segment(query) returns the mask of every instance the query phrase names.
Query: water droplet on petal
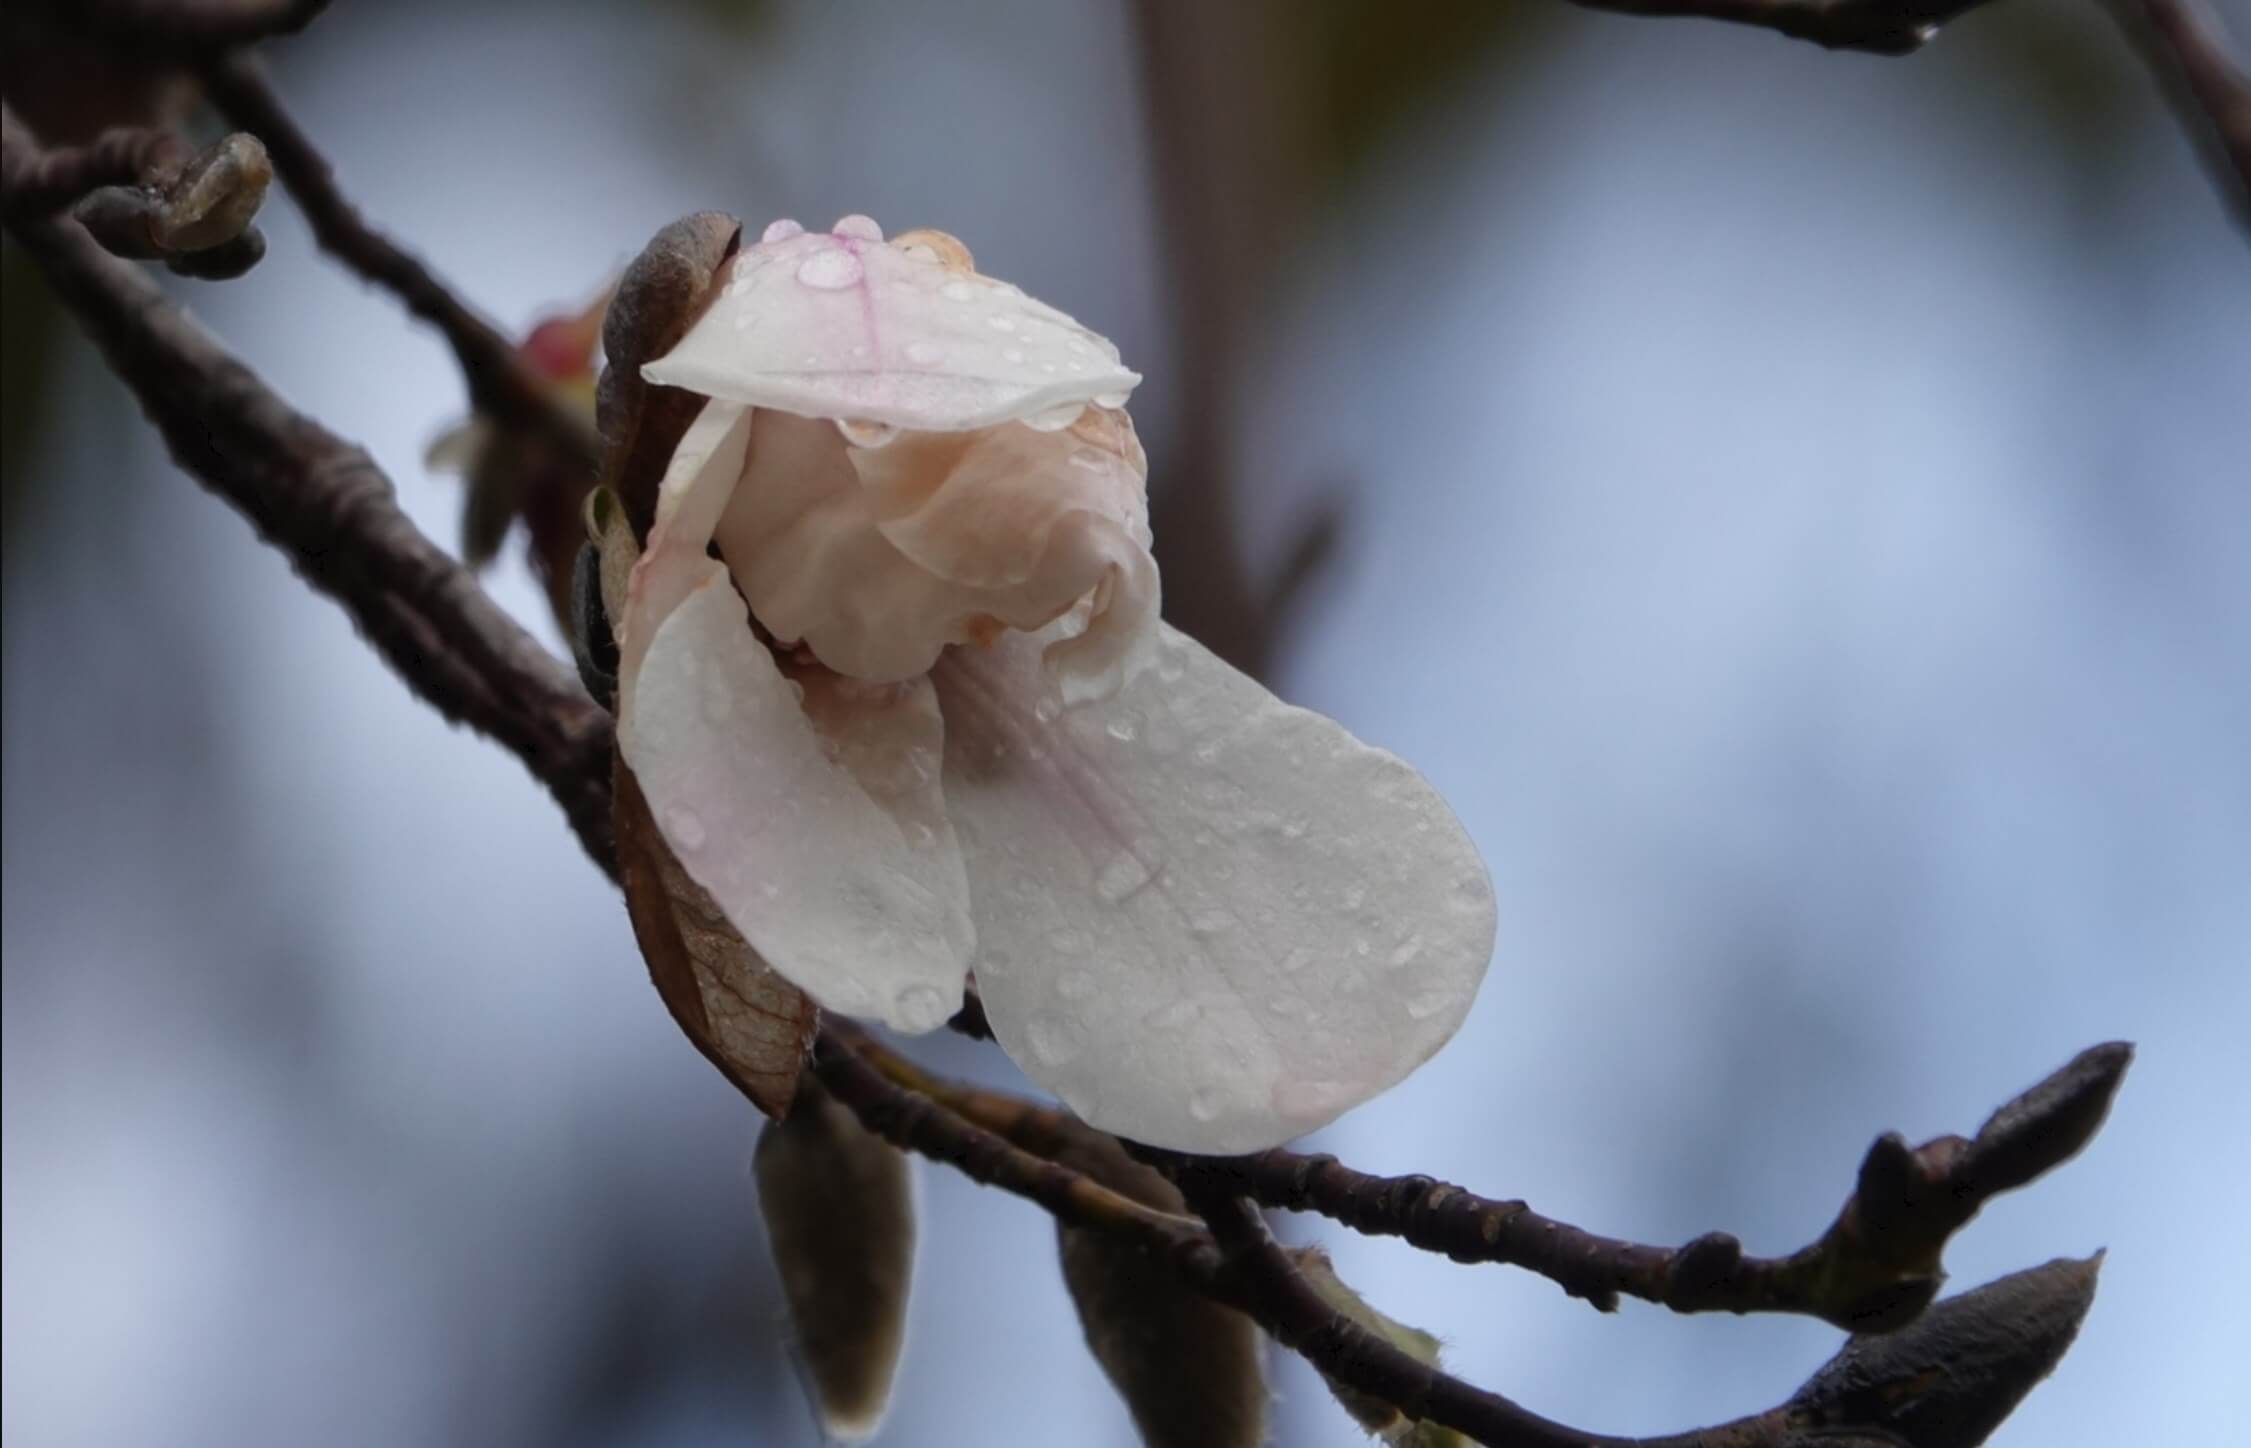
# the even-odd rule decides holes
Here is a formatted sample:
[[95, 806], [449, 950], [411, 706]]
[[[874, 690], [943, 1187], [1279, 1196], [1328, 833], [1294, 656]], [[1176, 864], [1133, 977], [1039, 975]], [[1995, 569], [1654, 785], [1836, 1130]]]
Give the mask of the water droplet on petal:
[[1201, 912], [1191, 918], [1190, 927], [1195, 934], [1202, 936], [1217, 935], [1233, 927], [1236, 918], [1230, 913], [1223, 910]]
[[1114, 391], [1096, 394], [1093, 399], [1094, 405], [1106, 409], [1117, 409], [1125, 406], [1130, 396], [1130, 391]]
[[1096, 989], [1096, 981], [1091, 973], [1081, 968], [1064, 972], [1056, 981], [1056, 990], [1060, 997], [1069, 1001], [1080, 1001], [1091, 997]]
[[1001, 354], [1004, 361], [1013, 364], [1021, 364], [1025, 359], [1025, 355], [1021, 348], [1008, 347], [1003, 349]]
[[785, 218], [772, 221], [763, 231], [760, 239], [762, 243], [773, 243], [791, 239], [803, 234], [804, 230], [803, 226], [795, 220]]
[[1062, 712], [1061, 702], [1051, 698], [1042, 698], [1036, 704], [1034, 710], [1035, 719], [1042, 724], [1052, 723]]
[[973, 288], [966, 282], [955, 280], [944, 283], [939, 289], [940, 295], [945, 299], [956, 302], [967, 302], [973, 299], [975, 293]]
[[1196, 1089], [1191, 1095], [1188, 1105], [1189, 1114], [1197, 1121], [1208, 1123], [1218, 1118], [1224, 1104], [1224, 1096], [1217, 1088], [1208, 1086]]
[[1120, 742], [1130, 742], [1136, 738], [1138, 730], [1135, 721], [1130, 717], [1121, 717], [1112, 720], [1105, 725], [1105, 733], [1111, 738]]
[[1073, 955], [1085, 953], [1092, 946], [1091, 938], [1084, 932], [1068, 928], [1051, 931], [1047, 937], [1047, 942], [1050, 948], [1059, 954]]
[[795, 277], [802, 285], [821, 290], [836, 290], [854, 286], [864, 279], [864, 270], [860, 259], [849, 250], [839, 247], [826, 247], [812, 253], [800, 264]]
[[1149, 867], [1131, 851], [1122, 850], [1109, 861], [1098, 875], [1095, 886], [1098, 896], [1108, 904], [1118, 904], [1146, 886], [1153, 877]]
[[691, 809], [678, 805], [668, 808], [665, 814], [666, 833], [668, 840], [680, 850], [692, 852], [701, 848], [708, 836], [701, 818]]
[[1314, 954], [1309, 948], [1300, 946], [1290, 950], [1280, 963], [1279, 969], [1286, 974], [1295, 974], [1313, 962]]
[[871, 420], [839, 418], [834, 423], [848, 446], [868, 450], [879, 449], [891, 443], [900, 435], [901, 430], [897, 425]]
[[1018, 325], [1015, 319], [1007, 315], [999, 313], [991, 313], [986, 318], [986, 324], [993, 330], [1005, 333], [1011, 333], [1017, 330]]
[[1104, 471], [1109, 464], [1109, 455], [1096, 448], [1083, 447], [1075, 450], [1070, 456], [1069, 461], [1075, 467], [1089, 471]]
[[940, 362], [944, 355], [943, 349], [935, 344], [920, 340], [909, 343], [904, 349], [907, 360], [919, 366], [931, 366]]
[[1423, 940], [1419, 934], [1411, 934], [1394, 949], [1389, 958], [1390, 965], [1395, 968], [1404, 967], [1413, 962], [1423, 950]]
[[1414, 1020], [1427, 1020], [1447, 1008], [1453, 999], [1452, 992], [1442, 989], [1432, 989], [1410, 996], [1406, 1003], [1407, 1014]]
[[879, 242], [883, 240], [883, 233], [878, 223], [866, 215], [854, 213], [840, 218], [831, 226], [832, 235], [868, 242]]
[[950, 1014], [944, 996], [934, 987], [917, 983], [904, 988], [894, 997], [892, 1017], [900, 1029], [912, 1033], [932, 1030], [943, 1024]]
[[1070, 402], [1032, 414], [1021, 419], [1024, 425], [1036, 431], [1045, 432], [1060, 431], [1071, 426], [1084, 411], [1084, 403]]

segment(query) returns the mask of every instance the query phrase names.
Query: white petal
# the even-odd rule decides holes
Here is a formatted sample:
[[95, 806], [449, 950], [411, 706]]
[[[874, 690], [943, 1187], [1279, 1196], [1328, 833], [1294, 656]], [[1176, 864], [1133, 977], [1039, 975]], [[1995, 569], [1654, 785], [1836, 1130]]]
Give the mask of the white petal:
[[864, 420], [923, 430], [958, 431], [1031, 416], [1131, 390], [1141, 379], [1119, 362], [1114, 346], [1062, 313], [1003, 283], [947, 269], [929, 250], [846, 236], [804, 233], [748, 247], [738, 255], [721, 294], [672, 351], [642, 368], [645, 379], [724, 400], [822, 418]]
[[1285, 704], [1184, 636], [1164, 628], [1153, 666], [1107, 701], [1068, 711], [1041, 660], [1042, 639], [1012, 634], [988, 649], [951, 649], [933, 673], [946, 718], [946, 797], [968, 864], [980, 950], [974, 969], [998, 1040], [1026, 1071], [1096, 1126], [1164, 1147], [1219, 1154], [1259, 1150], [1318, 1127], [1401, 1079], [1450, 1038], [1466, 1013], [1489, 959], [1495, 925], [1492, 888], [1472, 843], [1430, 785], [1394, 755], [1362, 744], [1329, 719]]
[[[751, 627], [723, 564], [706, 558], [621, 678], [619, 740], [661, 831], [688, 873], [711, 894], [732, 924], [775, 969], [826, 1007], [916, 1032], [937, 1027], [958, 1008], [973, 938], [960, 850], [943, 817], [937, 764], [942, 728], [928, 681], [872, 690], [831, 679], [808, 687], [803, 704]], [[634, 578], [636, 596], [672, 575], [643, 571]]]

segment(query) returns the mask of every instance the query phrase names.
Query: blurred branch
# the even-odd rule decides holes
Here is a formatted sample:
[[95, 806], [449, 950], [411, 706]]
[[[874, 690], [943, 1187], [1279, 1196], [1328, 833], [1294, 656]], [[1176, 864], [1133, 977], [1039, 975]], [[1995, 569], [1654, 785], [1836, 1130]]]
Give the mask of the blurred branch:
[[0, 162], [0, 216], [12, 221], [47, 215], [67, 208], [98, 187], [133, 184], [175, 172], [185, 154], [186, 144], [168, 130], [124, 127], [107, 131], [89, 145], [41, 150], [23, 132], [13, 111], [0, 106], [0, 125], [9, 139]]
[[[397, 506], [391, 484], [366, 453], [289, 407], [136, 269], [107, 255], [75, 221], [33, 218], [7, 224], [165, 438], [177, 463], [248, 517], [261, 537], [288, 555], [298, 574], [343, 605], [361, 631], [417, 694], [453, 722], [464, 723], [511, 749], [556, 796], [591, 857], [614, 875], [608, 781], [610, 721], [563, 666], [488, 598], [468, 573], [418, 531]], [[27, 141], [19, 128], [9, 130], [9, 150]]]
[[11, 220], [30, 220], [73, 206], [77, 218], [111, 254], [134, 259], [161, 259], [180, 274], [213, 279], [239, 276], [264, 256], [264, 240], [253, 224], [272, 175], [263, 146], [253, 137], [235, 132], [190, 156], [187, 144], [166, 129], [112, 128], [87, 146], [42, 149], [12, 108], [0, 101], [0, 126], [7, 138], [0, 165], [0, 214]]
[[1238, 668], [1262, 677], [1305, 587], [1332, 554], [1342, 511], [1333, 500], [1317, 504], [1286, 547], [1282, 574], [1270, 588], [1258, 588], [1246, 571], [1229, 434], [1241, 399], [1245, 325], [1268, 302], [1275, 277], [1271, 238], [1289, 227], [1306, 187], [1281, 128], [1288, 109], [1273, 93], [1278, 69], [1269, 62], [1262, 6], [1142, 1], [1133, 7], [1152, 156], [1165, 291], [1173, 299], [1170, 380], [1175, 437], [1159, 470], [1165, 481], [1153, 502], [1168, 619]]
[[246, 45], [299, 32], [328, 7], [332, 0], [81, 0], [75, 5], [50, 6], [71, 13], [71, 18], [104, 32], [104, 39], [135, 49], [217, 50]]
[[[2123, 21], [2145, 52], [2200, 150], [2214, 150], [2216, 181], [2251, 227], [2251, 79], [2234, 56], [2218, 19], [2201, 0], [2113, 0]], [[1568, 0], [1581, 8], [1635, 16], [1713, 19], [1758, 27], [1830, 48], [1897, 56], [1916, 52], [1946, 24], [1988, 0]]]
[[510, 341], [460, 300], [421, 262], [370, 225], [343, 194], [327, 161], [284, 109], [254, 58], [236, 53], [211, 59], [200, 71], [214, 102], [235, 126], [260, 136], [271, 153], [274, 169], [307, 218], [321, 246], [367, 280], [393, 294], [413, 315], [437, 328], [452, 349], [476, 409], [508, 425], [525, 428], [542, 435], [582, 465], [589, 480], [599, 471], [601, 446], [593, 426], [561, 404], [538, 381]]
[[2184, 123], [2206, 143], [2199, 148], [2212, 154], [2217, 183], [2235, 205], [2240, 220], [2251, 228], [2251, 78], [2234, 58], [2218, 17], [2200, 0], [2121, 0], [2119, 16], [2147, 53], [2162, 85], [2180, 112]]
[[1910, 54], [1934, 37], [1942, 26], [1988, 0], [1569, 0], [1582, 8], [1645, 17], [1710, 19], [1757, 27], [1828, 48], [1891, 55]]

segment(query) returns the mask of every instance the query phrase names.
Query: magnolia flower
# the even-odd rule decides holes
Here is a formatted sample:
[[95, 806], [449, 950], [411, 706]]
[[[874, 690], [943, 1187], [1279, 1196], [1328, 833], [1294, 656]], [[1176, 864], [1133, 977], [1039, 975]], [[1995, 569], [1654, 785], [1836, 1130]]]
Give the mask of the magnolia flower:
[[708, 399], [673, 453], [619, 619], [619, 741], [667, 844], [756, 951], [824, 1008], [921, 1033], [949, 1019], [972, 968], [995, 1036], [1020, 1067], [1094, 1125], [1150, 1143], [1206, 1153], [1258, 1150], [1319, 1126], [1405, 1077], [1456, 1031], [1483, 975], [1494, 933], [1493, 898], [1483, 866], [1455, 817], [1417, 772], [1323, 717], [1288, 705], [1159, 620], [1141, 450], [1123, 405], [1138, 380], [1108, 341], [1013, 287], [978, 275], [960, 242], [930, 231], [885, 240], [872, 220], [853, 215], [822, 235], [779, 221], [733, 259], [706, 313], [642, 377]]

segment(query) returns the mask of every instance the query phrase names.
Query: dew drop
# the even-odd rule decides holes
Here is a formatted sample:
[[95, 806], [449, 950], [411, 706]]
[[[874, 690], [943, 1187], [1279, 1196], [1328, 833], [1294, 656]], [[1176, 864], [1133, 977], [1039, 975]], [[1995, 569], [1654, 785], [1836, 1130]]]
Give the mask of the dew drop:
[[832, 235], [868, 242], [879, 242], [883, 240], [883, 233], [878, 223], [866, 215], [854, 213], [840, 218], [831, 226]]
[[695, 851], [703, 845], [707, 837], [706, 829], [700, 817], [691, 809], [678, 805], [668, 808], [665, 815], [666, 833], [671, 843], [684, 851]]
[[1021, 419], [1024, 425], [1038, 432], [1055, 432], [1070, 427], [1084, 411], [1084, 404], [1079, 402], [1069, 402], [1032, 414]]
[[1224, 1097], [1218, 1088], [1206, 1086], [1196, 1089], [1191, 1095], [1188, 1105], [1189, 1114], [1197, 1121], [1208, 1123], [1218, 1118], [1224, 1104]]
[[1411, 934], [1394, 949], [1389, 958], [1390, 965], [1395, 968], [1405, 967], [1413, 962], [1422, 952], [1424, 943], [1420, 934]]
[[1014, 347], [1003, 348], [1001, 355], [1003, 360], [1011, 364], [1021, 364], [1025, 359], [1025, 354], [1022, 349]]
[[761, 235], [761, 242], [769, 244], [788, 240], [804, 234], [804, 227], [795, 220], [785, 218], [776, 220], [768, 224]]
[[940, 295], [947, 300], [957, 302], [967, 302], [972, 300], [975, 294], [974, 289], [965, 281], [955, 280], [944, 283], [939, 289]]
[[1069, 955], [1084, 954], [1092, 945], [1091, 939], [1085, 932], [1066, 928], [1050, 932], [1047, 937], [1047, 945], [1058, 954]]
[[932, 1030], [943, 1024], [950, 1014], [944, 997], [935, 987], [917, 983], [900, 990], [893, 1000], [892, 1017], [900, 1029], [913, 1034]]
[[1105, 470], [1109, 461], [1109, 456], [1100, 450], [1092, 447], [1082, 447], [1074, 451], [1068, 459], [1072, 466], [1088, 471], [1097, 472]]
[[1096, 892], [1103, 901], [1110, 904], [1120, 903], [1147, 885], [1152, 877], [1150, 869], [1132, 851], [1120, 851], [1105, 866], [1096, 880]]
[[848, 446], [868, 450], [879, 449], [891, 443], [900, 435], [901, 429], [896, 425], [872, 420], [839, 418], [835, 424]]
[[1279, 969], [1286, 974], [1296, 974], [1312, 963], [1315, 954], [1308, 948], [1300, 946], [1290, 950], [1280, 963]]
[[1448, 1007], [1452, 997], [1449, 992], [1441, 989], [1432, 989], [1413, 995], [1406, 1001], [1406, 1011], [1410, 1018], [1419, 1021], [1429, 1019]]
[[1122, 717], [1109, 721], [1105, 727], [1105, 733], [1111, 738], [1120, 742], [1132, 742], [1137, 736], [1138, 729], [1135, 722], [1130, 717]]
[[925, 341], [916, 341], [908, 344], [904, 349], [907, 360], [919, 366], [932, 366], [941, 361], [944, 355], [943, 349], [932, 343]]
[[1042, 724], [1052, 723], [1062, 713], [1062, 704], [1053, 698], [1043, 698], [1036, 703], [1034, 710], [1035, 719]]
[[821, 290], [836, 290], [854, 286], [864, 279], [864, 269], [859, 258], [850, 251], [840, 247], [825, 247], [812, 253], [800, 264], [795, 278], [805, 286]]
[[1094, 976], [1086, 970], [1074, 969], [1064, 972], [1056, 981], [1056, 993], [1066, 1001], [1082, 1001], [1092, 997], [1097, 986]]
[[1196, 914], [1190, 921], [1191, 931], [1200, 936], [1210, 936], [1222, 933], [1232, 928], [1235, 922], [1234, 916], [1223, 909]]
[[1014, 318], [1001, 313], [991, 313], [986, 318], [986, 324], [993, 330], [1005, 333], [1012, 333], [1017, 330], [1018, 324]]

